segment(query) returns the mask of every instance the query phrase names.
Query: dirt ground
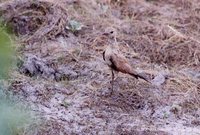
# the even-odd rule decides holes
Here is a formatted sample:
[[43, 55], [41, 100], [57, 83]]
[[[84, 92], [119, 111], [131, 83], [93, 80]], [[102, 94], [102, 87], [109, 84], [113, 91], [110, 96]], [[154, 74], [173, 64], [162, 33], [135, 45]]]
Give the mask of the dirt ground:
[[[33, 105], [34, 111], [39, 112], [43, 119], [43, 124], [35, 134], [40, 135], [71, 135], [76, 134], [85, 135], [87, 134], [112, 135], [200, 135], [200, 40], [198, 40], [200, 32], [200, 2], [196, 0], [84, 0], [62, 0], [58, 1], [50, 0], [31, 1], [25, 0], [15, 0], [1, 3], [0, 8], [0, 12], [8, 23], [11, 23], [20, 39], [20, 44], [17, 48], [20, 61], [19, 68], [13, 73], [12, 84], [10, 88], [16, 95], [22, 96], [25, 100]], [[102, 56], [102, 52], [106, 46], [115, 42], [113, 38], [102, 34], [109, 28], [115, 29], [117, 43], [121, 51], [127, 58], [135, 69], [139, 72], [146, 72], [152, 80], [152, 84], [139, 80], [134, 79], [130, 76], [118, 73], [114, 83], [114, 93], [110, 96], [111, 88], [111, 72], [104, 62]], [[71, 20], [75, 20], [84, 26], [78, 31], [71, 31], [65, 28]]]

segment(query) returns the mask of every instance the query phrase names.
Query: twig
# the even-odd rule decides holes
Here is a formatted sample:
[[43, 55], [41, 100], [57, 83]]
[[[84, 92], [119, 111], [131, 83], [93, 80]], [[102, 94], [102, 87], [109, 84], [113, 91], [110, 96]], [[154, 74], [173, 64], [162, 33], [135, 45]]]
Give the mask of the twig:
[[169, 25], [166, 26], [171, 30], [178, 36], [185, 39], [189, 39], [200, 44], [200, 41], [194, 38], [195, 37], [190, 37], [184, 34], [183, 34], [171, 26]]

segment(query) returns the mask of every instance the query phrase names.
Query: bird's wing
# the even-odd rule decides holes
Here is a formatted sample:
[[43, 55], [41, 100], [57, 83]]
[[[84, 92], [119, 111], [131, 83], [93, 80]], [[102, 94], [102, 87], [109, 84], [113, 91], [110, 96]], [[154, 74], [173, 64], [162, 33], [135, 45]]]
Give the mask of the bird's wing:
[[113, 69], [120, 72], [129, 74], [138, 79], [139, 78], [140, 78], [148, 82], [149, 82], [149, 81], [145, 75], [144, 74], [140, 74], [138, 73], [134, 70], [133, 69], [125, 57], [118, 54], [113, 53], [115, 54], [111, 55], [110, 60], [112, 64], [113, 65], [111, 65]]
[[113, 53], [110, 58], [110, 60], [112, 64], [112, 68], [114, 68], [114, 69], [123, 73], [127, 73], [131, 72], [132, 68], [125, 57], [119, 54]]

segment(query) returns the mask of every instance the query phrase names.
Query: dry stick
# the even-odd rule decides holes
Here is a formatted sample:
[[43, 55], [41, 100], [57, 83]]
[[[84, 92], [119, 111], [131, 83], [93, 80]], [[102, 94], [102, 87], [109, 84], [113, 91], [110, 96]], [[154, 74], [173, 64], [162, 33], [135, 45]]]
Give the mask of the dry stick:
[[[188, 39], [197, 43], [200, 44], [200, 41], [194, 38], [195, 37], [190, 37], [186, 35], [183, 34], [171, 26], [169, 25], [166, 26], [171, 30], [177, 35], [181, 37], [181, 38]], [[195, 59], [195, 64], [196, 63], [198, 63], [198, 61], [196, 61], [198, 59]], [[196, 55], [196, 50], [195, 53]]]
[[196, 42], [200, 44], [200, 41], [194, 38], [195, 37], [190, 37], [184, 34], [183, 34], [171, 26], [169, 25], [166, 26], [171, 30], [177, 35], [185, 39], [189, 39]]

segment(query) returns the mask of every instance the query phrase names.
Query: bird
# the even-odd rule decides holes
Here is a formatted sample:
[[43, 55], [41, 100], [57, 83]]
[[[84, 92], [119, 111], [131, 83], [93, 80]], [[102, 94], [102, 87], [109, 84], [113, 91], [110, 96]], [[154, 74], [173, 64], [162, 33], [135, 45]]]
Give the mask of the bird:
[[120, 72], [126, 74], [128, 74], [132, 76], [137, 79], [142, 79], [150, 83], [151, 83], [144, 74], [140, 73], [137, 73], [133, 68], [127, 59], [120, 51], [117, 40], [117, 30], [115, 28], [111, 27], [107, 27], [104, 32], [103, 35], [108, 37], [108, 44], [103, 52], [103, 59], [108, 66], [109, 67], [110, 67], [112, 74], [112, 79], [111, 84], [112, 82], [111, 95], [113, 91], [114, 79], [114, 72]]
[[120, 72], [126, 74], [128, 74], [132, 76], [137, 79], [139, 79], [139, 78], [144, 80], [148, 82], [151, 82], [144, 76], [145, 75], [137, 72], [136, 72], [130, 64], [129, 62], [123, 54], [122, 56], [122, 54], [119, 50], [114, 47], [114, 45], [108, 45], [104, 51], [103, 52], [103, 59], [108, 66], [110, 67], [112, 74], [112, 80], [111, 84], [112, 86], [111, 91], [112, 89], [111, 93], [113, 92], [114, 78], [114, 71], [116, 72]]

